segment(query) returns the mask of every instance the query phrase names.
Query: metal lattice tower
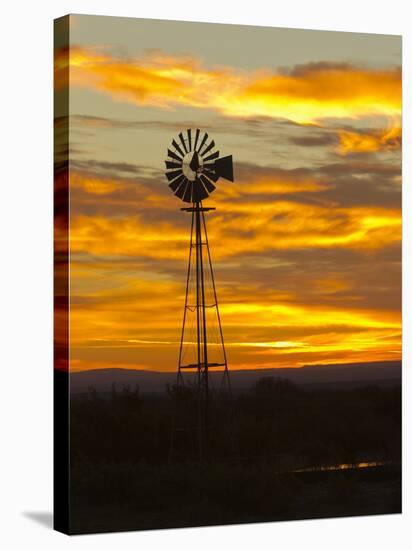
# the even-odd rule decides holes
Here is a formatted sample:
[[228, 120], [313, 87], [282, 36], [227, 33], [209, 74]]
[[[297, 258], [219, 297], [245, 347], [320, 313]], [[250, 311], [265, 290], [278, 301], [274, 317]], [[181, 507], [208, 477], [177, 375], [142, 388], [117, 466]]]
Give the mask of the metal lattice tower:
[[219, 151], [213, 151], [215, 144], [212, 139], [209, 143], [207, 132], [202, 136], [198, 128], [192, 141], [192, 131], [188, 129], [186, 138], [180, 133], [177, 140], [173, 140], [166, 164], [169, 186], [177, 197], [192, 206], [180, 209], [191, 214], [190, 241], [183, 320], [178, 362], [177, 381], [175, 389], [176, 406], [171, 440], [170, 457], [178, 454], [178, 440], [182, 433], [187, 434], [192, 445], [186, 443], [183, 453], [190, 454], [190, 449], [202, 460], [207, 459], [209, 455], [211, 429], [213, 425], [211, 405], [213, 401], [212, 392], [217, 389], [213, 386], [212, 377], [220, 377], [219, 386], [220, 394], [230, 391], [229, 375], [215, 283], [206, 225], [205, 213], [216, 209], [203, 206], [202, 202], [215, 188], [215, 184], [220, 177], [233, 181], [232, 156], [219, 158]]

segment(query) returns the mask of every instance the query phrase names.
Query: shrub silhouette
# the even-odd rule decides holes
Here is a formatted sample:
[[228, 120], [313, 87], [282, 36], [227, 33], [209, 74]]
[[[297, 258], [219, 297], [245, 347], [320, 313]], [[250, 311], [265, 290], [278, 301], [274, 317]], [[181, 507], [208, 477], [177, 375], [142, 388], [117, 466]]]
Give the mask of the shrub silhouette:
[[[85, 394], [71, 399], [71, 471], [73, 524], [80, 530], [104, 530], [143, 527], [164, 527], [305, 517], [391, 512], [400, 511], [400, 492], [399, 469], [365, 483], [352, 472], [313, 474], [290, 473], [305, 467], [373, 460], [399, 461], [401, 454], [401, 412], [399, 387], [370, 387], [351, 389], [304, 389], [284, 379], [262, 376], [251, 389], [234, 395], [230, 401], [214, 394], [211, 421], [211, 452], [207, 463], [198, 463], [194, 454], [168, 463], [172, 420], [177, 390], [193, 423], [196, 419], [196, 389], [190, 386], [178, 390], [173, 386], [158, 394], [142, 394], [138, 388], [116, 387], [106, 394], [99, 394], [92, 388]], [[235, 421], [230, 435], [236, 440], [235, 450], [230, 445], [225, 421], [231, 413]]]

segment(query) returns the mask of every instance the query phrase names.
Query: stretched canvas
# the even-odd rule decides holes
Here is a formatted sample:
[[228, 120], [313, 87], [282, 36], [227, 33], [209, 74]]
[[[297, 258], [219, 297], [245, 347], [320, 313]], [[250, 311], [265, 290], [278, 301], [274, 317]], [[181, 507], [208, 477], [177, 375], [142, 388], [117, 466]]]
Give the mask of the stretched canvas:
[[401, 509], [401, 36], [92, 16], [72, 15], [55, 20], [55, 497], [55, 529], [69, 534], [399, 513]]

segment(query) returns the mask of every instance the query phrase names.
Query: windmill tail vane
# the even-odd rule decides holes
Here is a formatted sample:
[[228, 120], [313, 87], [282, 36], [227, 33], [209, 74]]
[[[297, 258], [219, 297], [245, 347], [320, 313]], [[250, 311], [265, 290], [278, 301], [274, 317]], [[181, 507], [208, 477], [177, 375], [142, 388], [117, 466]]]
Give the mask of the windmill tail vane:
[[[214, 140], [210, 138], [207, 132], [188, 129], [185, 134], [181, 131], [167, 150], [166, 170], [165, 174], [169, 187], [176, 197], [193, 206], [180, 209], [191, 214], [190, 239], [185, 298], [177, 372], [176, 397], [176, 405], [171, 438], [170, 457], [174, 458], [179, 450], [178, 434], [185, 432], [188, 436], [181, 446], [185, 455], [194, 449], [200, 460], [207, 459], [211, 451], [211, 431], [213, 427], [212, 417], [217, 415], [211, 408], [214, 376], [220, 375], [220, 389], [230, 391], [230, 386], [226, 354], [206, 224], [205, 213], [216, 209], [212, 207], [204, 207], [202, 202], [216, 189], [216, 184], [220, 178], [234, 182], [232, 156], [221, 157]], [[186, 378], [193, 383], [195, 406], [192, 410], [181, 401]]]

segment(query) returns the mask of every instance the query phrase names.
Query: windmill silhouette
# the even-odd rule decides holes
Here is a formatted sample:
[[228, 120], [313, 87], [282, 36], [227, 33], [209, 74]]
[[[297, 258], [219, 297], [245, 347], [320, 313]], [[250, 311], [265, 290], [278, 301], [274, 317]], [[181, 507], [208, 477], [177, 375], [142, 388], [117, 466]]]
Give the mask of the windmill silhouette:
[[[172, 192], [184, 202], [192, 205], [180, 210], [191, 213], [190, 240], [183, 319], [178, 362], [176, 393], [176, 406], [171, 438], [170, 457], [178, 454], [178, 439], [182, 432], [191, 434], [189, 438], [196, 448], [200, 460], [207, 459], [209, 455], [211, 421], [210, 416], [212, 380], [210, 372], [217, 371], [221, 374], [220, 383], [220, 390], [230, 392], [230, 385], [226, 354], [206, 225], [205, 213], [216, 209], [212, 207], [204, 207], [202, 202], [216, 189], [215, 183], [221, 178], [234, 182], [232, 156], [221, 157], [213, 139], [198, 129], [193, 133], [189, 128], [184, 136], [182, 131], [167, 150], [166, 170], [165, 174]], [[183, 446], [183, 453], [191, 448], [187, 444]], [[189, 378], [189, 387], [185, 379]]]

